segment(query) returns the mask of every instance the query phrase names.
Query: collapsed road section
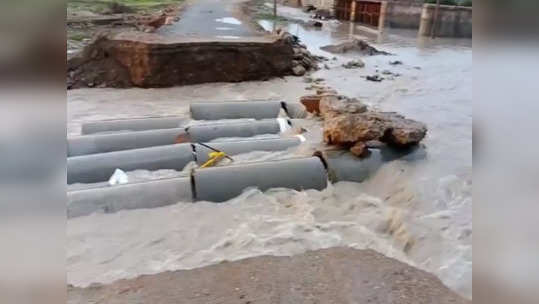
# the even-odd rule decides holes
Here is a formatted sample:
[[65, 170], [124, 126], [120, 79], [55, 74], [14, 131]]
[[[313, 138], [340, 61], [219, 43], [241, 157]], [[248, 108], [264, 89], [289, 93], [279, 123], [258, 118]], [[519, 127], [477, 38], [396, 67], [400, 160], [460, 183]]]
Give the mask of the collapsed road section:
[[236, 82], [254, 80], [261, 80], [295, 74], [293, 70], [301, 64], [304, 73], [308, 70], [317, 68], [317, 57], [312, 55], [301, 45], [296, 37], [284, 32], [279, 35], [258, 36], [232, 40], [207, 39], [191, 37], [166, 37], [154, 34], [135, 32], [123, 32], [119, 33], [107, 33], [95, 37], [93, 42], [85, 47], [83, 51], [69, 59], [67, 65], [67, 89], [85, 87], [165, 87], [213, 82]]

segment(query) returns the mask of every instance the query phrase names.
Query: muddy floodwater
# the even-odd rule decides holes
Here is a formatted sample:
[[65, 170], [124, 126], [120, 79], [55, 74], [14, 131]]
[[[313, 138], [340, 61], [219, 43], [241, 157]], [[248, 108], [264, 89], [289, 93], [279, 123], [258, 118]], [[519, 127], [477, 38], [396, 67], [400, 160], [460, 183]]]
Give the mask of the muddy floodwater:
[[[96, 214], [67, 220], [67, 257], [68, 283], [78, 286], [87, 286], [95, 282], [107, 282], [170, 270], [195, 268], [224, 261], [262, 255], [295, 255], [309, 250], [339, 246], [370, 248], [435, 274], [449, 287], [469, 299], [472, 294], [472, 53], [470, 40], [441, 39], [422, 41], [409, 31], [388, 31], [382, 36], [375, 36], [350, 24], [326, 21], [322, 29], [309, 28], [294, 23], [283, 25], [293, 34], [297, 35], [312, 53], [330, 58], [311, 77], [324, 79], [322, 83], [335, 89], [341, 94], [357, 98], [377, 109], [400, 112], [406, 116], [426, 123], [429, 129], [423, 157], [412, 157], [385, 163], [364, 183], [340, 182], [322, 191], [309, 190], [300, 192], [286, 189], [275, 189], [264, 192], [249, 188], [240, 196], [220, 205], [204, 202], [178, 204], [155, 209], [123, 211], [113, 214]], [[68, 134], [79, 134], [81, 122], [93, 120], [164, 115], [188, 116], [189, 102], [278, 98], [288, 101], [298, 101], [300, 96], [311, 93], [303, 77], [287, 77], [268, 81], [206, 84], [162, 89], [82, 89], [68, 91]], [[321, 122], [315, 119], [297, 121], [307, 129], [307, 141], [294, 151], [276, 152], [254, 152], [237, 157], [239, 162], [279, 159], [310, 154], [321, 139]], [[329, 54], [318, 47], [339, 42], [350, 37], [368, 39], [375, 47], [394, 55], [363, 57], [353, 53]], [[138, 172], [130, 173], [138, 179], [175, 175], [170, 172]], [[366, 63], [365, 69], [345, 69], [341, 65], [359, 57]], [[368, 81], [363, 77], [376, 72], [387, 78], [381, 82]], [[261, 26], [270, 29], [274, 25], [268, 21], [260, 21]], [[384, 69], [399, 75], [390, 77], [381, 74]], [[403, 64], [393, 65], [389, 61], [398, 61]]]

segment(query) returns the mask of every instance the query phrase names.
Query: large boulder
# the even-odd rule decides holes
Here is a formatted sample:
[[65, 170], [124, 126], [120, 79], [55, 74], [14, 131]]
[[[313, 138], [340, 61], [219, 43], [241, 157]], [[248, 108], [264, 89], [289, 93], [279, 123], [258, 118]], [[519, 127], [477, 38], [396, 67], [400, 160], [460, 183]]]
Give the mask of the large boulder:
[[323, 132], [324, 141], [329, 144], [348, 146], [352, 146], [357, 142], [364, 142], [381, 138], [384, 134], [385, 129], [384, 122], [373, 116], [366, 114], [359, 114], [341, 113], [325, 117]]
[[394, 112], [378, 112], [371, 111], [357, 114], [349, 113], [343, 113], [336, 115], [325, 116], [323, 136], [326, 143], [347, 146], [351, 146], [359, 142], [364, 142], [372, 140], [378, 140], [393, 146], [404, 147], [417, 144], [426, 136], [427, 128], [425, 124], [414, 120], [408, 119]]

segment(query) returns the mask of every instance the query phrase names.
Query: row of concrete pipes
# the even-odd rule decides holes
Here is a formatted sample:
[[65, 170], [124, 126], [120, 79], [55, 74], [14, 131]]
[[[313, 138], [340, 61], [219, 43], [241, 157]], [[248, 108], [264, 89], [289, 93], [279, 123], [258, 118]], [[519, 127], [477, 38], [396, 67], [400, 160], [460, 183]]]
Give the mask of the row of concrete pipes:
[[[291, 122], [281, 119], [266, 120], [277, 117], [282, 106], [275, 102], [247, 103], [200, 104], [191, 104], [191, 115], [197, 119], [232, 119], [252, 117], [263, 120], [236, 123], [201, 125], [177, 128], [186, 120], [174, 117], [111, 121], [83, 124], [82, 133], [88, 135], [68, 140], [68, 154], [67, 167], [68, 183], [96, 183], [108, 180], [117, 168], [127, 171], [142, 169], [150, 170], [167, 169], [181, 170], [190, 162], [201, 164], [208, 160], [208, 154], [211, 150], [196, 142], [206, 142], [219, 137], [249, 137], [260, 134], [276, 134], [285, 130]], [[318, 152], [312, 157], [266, 162], [250, 163], [191, 170], [187, 176], [112, 186], [105, 185], [68, 192], [68, 217], [84, 216], [96, 212], [108, 213], [126, 209], [153, 208], [183, 202], [203, 201], [222, 202], [233, 198], [249, 187], [256, 187], [263, 191], [271, 188], [284, 187], [297, 190], [313, 189], [321, 190], [327, 187], [328, 181], [362, 181], [381, 165], [383, 161], [400, 156], [384, 150], [375, 150], [368, 159], [360, 160], [346, 152]], [[298, 145], [304, 140], [300, 135], [295, 137], [210, 143], [212, 147], [231, 155], [255, 151], [274, 151], [285, 150]], [[178, 137], [191, 139], [191, 143], [177, 143]], [[117, 132], [113, 133], [97, 134], [104, 132]]]

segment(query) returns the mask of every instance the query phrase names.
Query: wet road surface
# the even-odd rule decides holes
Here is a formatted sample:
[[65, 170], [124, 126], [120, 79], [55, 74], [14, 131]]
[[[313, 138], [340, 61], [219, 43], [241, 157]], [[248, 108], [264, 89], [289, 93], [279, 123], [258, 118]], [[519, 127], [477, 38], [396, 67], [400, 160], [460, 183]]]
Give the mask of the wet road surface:
[[165, 26], [159, 29], [157, 33], [166, 36], [193, 36], [209, 38], [228, 39], [234, 40], [243, 37], [258, 36], [261, 34], [256, 31], [246, 22], [242, 21], [238, 6], [238, 0], [227, 1], [213, 0], [198, 0], [188, 4], [181, 13], [179, 21], [169, 26]]

